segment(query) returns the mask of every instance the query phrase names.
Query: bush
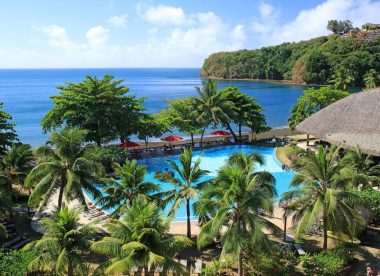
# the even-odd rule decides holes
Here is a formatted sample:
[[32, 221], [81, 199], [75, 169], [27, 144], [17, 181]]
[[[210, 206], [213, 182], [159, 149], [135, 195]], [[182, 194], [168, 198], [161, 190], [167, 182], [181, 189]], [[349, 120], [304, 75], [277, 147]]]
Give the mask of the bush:
[[329, 252], [323, 252], [316, 254], [312, 256], [307, 256], [301, 259], [303, 266], [306, 270], [308, 274], [323, 275], [335, 275], [346, 266], [353, 261], [355, 252], [356, 252], [358, 247], [354, 245], [348, 244], [342, 244], [342, 245]]
[[369, 188], [362, 191], [354, 190], [353, 193], [357, 195], [365, 201], [368, 205], [371, 211], [371, 216], [370, 223], [376, 224], [380, 224], [380, 192], [377, 191], [371, 188]]
[[267, 254], [259, 251], [250, 253], [245, 259], [246, 260], [245, 269], [247, 275], [273, 275], [290, 276], [297, 275], [295, 268], [298, 262], [298, 260], [294, 254], [294, 253], [279, 245], [276, 245], [274, 251], [273, 249], [273, 254]]
[[30, 261], [37, 257], [36, 253], [32, 251], [26, 251], [26, 252], [18, 250], [7, 250], [0, 248], [0, 274], [3, 276], [20, 276], [27, 275], [27, 267]]

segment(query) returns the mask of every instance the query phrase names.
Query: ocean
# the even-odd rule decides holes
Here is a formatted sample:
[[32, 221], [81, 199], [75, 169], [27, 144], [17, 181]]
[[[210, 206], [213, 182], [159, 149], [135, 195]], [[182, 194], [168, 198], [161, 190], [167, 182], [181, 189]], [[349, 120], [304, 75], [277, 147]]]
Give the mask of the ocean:
[[[137, 68], [115, 69], [0, 69], [0, 102], [4, 102], [4, 109], [12, 115], [20, 141], [30, 144], [35, 147], [44, 144], [49, 134], [42, 134], [40, 123], [42, 118], [53, 106], [49, 97], [58, 93], [56, 86], [63, 85], [67, 82], [81, 82], [86, 75], [101, 77], [106, 74], [113, 74], [117, 79], [124, 78], [124, 84], [130, 88], [130, 93], [140, 97], [147, 97], [144, 106], [149, 113], [155, 113], [167, 107], [167, 100], [196, 95], [195, 87], [201, 85], [200, 68], [156, 68]], [[238, 86], [240, 90], [253, 97], [264, 107], [268, 125], [272, 127], [279, 127], [287, 125], [287, 121], [292, 107], [296, 102], [297, 98], [301, 95], [305, 87], [278, 83], [260, 82], [253, 81], [219, 80], [219, 87], [232, 86]], [[174, 129], [173, 134], [181, 134]]]

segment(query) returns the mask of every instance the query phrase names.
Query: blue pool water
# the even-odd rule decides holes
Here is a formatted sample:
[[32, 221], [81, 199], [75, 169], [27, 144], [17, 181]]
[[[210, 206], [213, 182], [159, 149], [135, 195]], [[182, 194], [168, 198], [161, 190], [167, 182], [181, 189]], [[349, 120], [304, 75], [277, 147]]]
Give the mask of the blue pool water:
[[[279, 197], [284, 192], [288, 190], [289, 184], [294, 174], [292, 171], [284, 171], [281, 166], [275, 155], [275, 148], [269, 148], [244, 145], [233, 145], [231, 146], [226, 146], [203, 150], [202, 152], [193, 152], [194, 162], [199, 156], [201, 159], [201, 168], [210, 171], [210, 173], [202, 179], [205, 180], [215, 178], [219, 169], [225, 164], [228, 157], [235, 153], [239, 153], [244, 152], [249, 154], [255, 151], [263, 156], [265, 160], [265, 165], [261, 167], [257, 166], [257, 170], [264, 170], [272, 173], [276, 179], [276, 188]], [[147, 180], [160, 184], [162, 191], [173, 189], [169, 184], [161, 182], [155, 179], [154, 178], [155, 172], [162, 171], [167, 167], [169, 167], [167, 163], [168, 158], [169, 158], [179, 164], [179, 155], [172, 156], [149, 158], [137, 161], [138, 163], [147, 166], [148, 170]], [[186, 221], [186, 210], [184, 205], [177, 212], [174, 221]], [[191, 218], [193, 220], [198, 220], [193, 214]], [[171, 206], [167, 206], [167, 210], [169, 210]], [[89, 195], [88, 195], [91, 200], [94, 199]], [[112, 210], [107, 210], [108, 212], [112, 212]]]

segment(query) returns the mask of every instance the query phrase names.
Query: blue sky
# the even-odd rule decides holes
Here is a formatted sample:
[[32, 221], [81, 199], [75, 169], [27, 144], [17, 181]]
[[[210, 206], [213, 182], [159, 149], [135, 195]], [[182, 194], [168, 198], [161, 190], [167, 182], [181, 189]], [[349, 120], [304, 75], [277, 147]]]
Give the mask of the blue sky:
[[65, 68], [104, 67], [200, 67], [207, 56], [214, 52], [256, 48], [280, 43], [297, 41], [327, 34], [326, 24], [329, 19], [351, 19], [357, 27], [367, 22], [379, 23], [380, 0], [246, 0], [174, 0], [160, 1], [148, 0], [144, 1], [124, 0], [67, 0], [63, 1], [53, 0], [3, 0], [1, 7], [0, 33], [1, 37], [0, 50], [0, 68]]

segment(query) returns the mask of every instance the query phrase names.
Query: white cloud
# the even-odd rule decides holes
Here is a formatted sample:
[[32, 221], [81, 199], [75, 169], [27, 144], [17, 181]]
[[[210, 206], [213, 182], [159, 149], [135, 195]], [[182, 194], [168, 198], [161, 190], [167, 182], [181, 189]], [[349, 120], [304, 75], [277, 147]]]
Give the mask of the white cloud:
[[103, 26], [99, 25], [100, 26], [96, 26], [87, 31], [86, 36], [89, 46], [93, 48], [96, 48], [106, 43], [108, 39], [108, 36], [109, 30], [104, 28]]
[[191, 19], [187, 17], [185, 13], [182, 8], [178, 7], [174, 7], [161, 5], [156, 6], [158, 7], [150, 6], [143, 8], [142, 6], [138, 6], [138, 13], [145, 19], [151, 23], [161, 25], [176, 25], [180, 26], [191, 22]]
[[235, 40], [243, 42], [247, 39], [245, 31], [245, 26], [240, 24], [234, 27], [236, 28], [233, 29], [232, 38]]
[[362, 0], [327, 0], [311, 9], [301, 10], [294, 19], [284, 24], [281, 24], [274, 20], [272, 22], [264, 20], [265, 19], [252, 21], [252, 29], [255, 33], [259, 34], [262, 45], [274, 44], [304, 40], [319, 36], [328, 34], [326, 27], [328, 20], [335, 19], [343, 20], [344, 19], [349, 19], [353, 22], [355, 26], [360, 26], [367, 22], [376, 22], [380, 19], [378, 15], [380, 8], [380, 1]]
[[108, 19], [108, 23], [113, 26], [116, 27], [125, 27], [127, 22], [127, 14], [122, 14], [124, 15], [114, 16], [113, 16]]
[[[117, 44], [111, 41], [111, 31], [104, 26], [100, 25], [91, 28], [80, 37], [75, 40], [70, 36], [70, 31], [59, 25], [50, 25], [41, 30], [47, 37], [37, 37], [41, 43], [34, 44], [28, 43], [30, 50], [18, 49], [0, 49], [0, 67], [200, 67], [204, 60], [209, 54], [220, 51], [228, 51], [256, 47], [262, 45], [276, 44], [287, 41], [291, 42], [327, 34], [326, 25], [329, 19], [351, 19], [356, 27], [366, 22], [377, 22], [380, 8], [380, 0], [325, 0], [322, 4], [318, 5], [313, 8], [300, 11], [293, 19], [286, 22], [281, 22], [279, 17], [280, 11], [264, 2], [258, 5], [258, 17], [248, 25], [229, 23], [213, 12], [187, 14], [180, 8], [164, 6], [138, 6], [137, 10], [142, 18], [154, 24], [147, 26], [144, 33], [147, 37], [143, 41], [132, 43], [130, 39]], [[151, 11], [148, 17], [147, 10]], [[250, 42], [254, 43], [248, 46]]]
[[43, 28], [42, 31], [49, 36], [49, 42], [53, 47], [67, 49], [65, 50], [70, 50], [78, 48], [83, 48], [83, 45], [77, 44], [71, 41], [68, 36], [65, 28], [62, 27], [57, 25], [50, 25], [48, 26]]
[[259, 10], [261, 17], [265, 18], [269, 17], [273, 14], [274, 10], [274, 7], [271, 5], [267, 3], [261, 3], [259, 7]]

